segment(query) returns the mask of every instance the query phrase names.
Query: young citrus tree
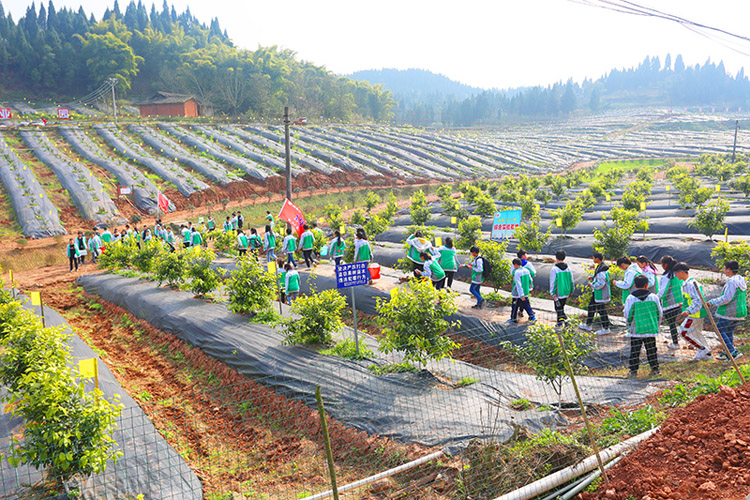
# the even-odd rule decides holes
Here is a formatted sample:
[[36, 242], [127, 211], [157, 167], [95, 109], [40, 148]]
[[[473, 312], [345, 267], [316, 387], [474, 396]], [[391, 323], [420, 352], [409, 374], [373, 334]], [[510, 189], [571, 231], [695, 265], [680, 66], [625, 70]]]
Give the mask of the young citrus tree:
[[166, 281], [170, 287], [178, 287], [183, 283], [185, 278], [184, 273], [186, 262], [186, 252], [179, 247], [173, 252], [165, 251], [161, 252], [157, 255], [153, 266], [154, 274], [160, 285]]
[[425, 225], [431, 216], [429, 208], [427, 205], [426, 196], [423, 190], [418, 190], [413, 194], [411, 198], [410, 213], [412, 221], [415, 225]]
[[724, 223], [726, 215], [729, 211], [730, 207], [728, 202], [720, 198], [699, 207], [694, 219], [688, 225], [693, 227], [710, 239], [712, 239], [713, 234], [721, 233], [725, 227]]
[[476, 242], [482, 237], [481, 228], [482, 226], [480, 217], [476, 216], [471, 216], [466, 219], [459, 221], [457, 231], [458, 237], [456, 241], [456, 247], [460, 249], [468, 249], [475, 245]]
[[508, 246], [505, 242], [501, 243], [493, 241], [478, 241], [477, 245], [480, 251], [481, 256], [489, 262], [491, 267], [491, 271], [488, 280], [491, 284], [496, 293], [502, 286], [511, 282], [511, 263], [504, 256]]
[[277, 285], [276, 276], [268, 271], [254, 256], [245, 254], [237, 263], [236, 269], [232, 271], [227, 282], [227, 290], [229, 297], [229, 309], [235, 313], [246, 313], [259, 314], [270, 310], [273, 300], [277, 293]]
[[284, 344], [331, 344], [333, 334], [342, 330], [344, 325], [341, 319], [341, 314], [346, 304], [345, 299], [335, 288], [321, 292], [299, 297], [293, 303], [291, 307], [292, 317], [281, 319], [282, 332], [285, 336]]
[[436, 290], [428, 280], [414, 278], [407, 287], [395, 289], [388, 301], [378, 298], [376, 308], [378, 313], [377, 322], [383, 329], [383, 335], [380, 339], [380, 351], [387, 353], [397, 351], [404, 352], [404, 361], [418, 363], [424, 366], [430, 360], [439, 360], [452, 355], [453, 350], [460, 346], [444, 334], [450, 329], [460, 325], [458, 321], [451, 322], [444, 319], [457, 311], [454, 293], [446, 289]]
[[379, 195], [372, 191], [368, 191], [368, 192], [365, 198], [365, 204], [368, 215], [372, 209], [380, 203], [381, 199]]
[[215, 255], [212, 250], [201, 247], [191, 247], [186, 258], [186, 276], [190, 281], [185, 285], [191, 292], [198, 296], [203, 296], [217, 289], [219, 285], [219, 276], [218, 271], [210, 267], [215, 259]]
[[561, 224], [564, 234], [568, 231], [575, 228], [581, 220], [582, 214], [580, 207], [569, 201], [566, 205], [552, 212], [553, 219], [561, 219]]
[[540, 218], [538, 215], [525, 223], [521, 223], [515, 231], [515, 236], [519, 241], [520, 248], [521, 248], [534, 252], [540, 252], [551, 236], [551, 226], [546, 232], [542, 232], [540, 228]]

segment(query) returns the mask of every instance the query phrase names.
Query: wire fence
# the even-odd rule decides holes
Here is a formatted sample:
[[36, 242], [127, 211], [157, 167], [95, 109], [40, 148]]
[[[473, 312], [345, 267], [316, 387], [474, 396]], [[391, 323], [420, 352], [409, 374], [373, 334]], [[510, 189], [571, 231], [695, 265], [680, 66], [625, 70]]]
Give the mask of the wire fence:
[[[27, 466], [11, 467], [6, 456], [0, 466], [0, 486], [5, 498], [52, 498], [64, 492], [80, 492], [84, 498], [376, 498], [496, 498], [527, 485], [541, 499], [550, 486], [534, 482], [574, 466], [595, 469], [616, 457], [607, 448], [660, 424], [659, 408], [653, 408], [655, 394], [666, 387], [652, 363], [678, 363], [695, 354], [694, 349], [678, 355], [666, 347], [672, 338], [665, 324], [655, 333], [648, 329], [659, 319], [659, 307], [637, 307], [630, 321], [614, 316], [610, 334], [599, 335], [580, 328], [581, 311], [568, 307], [569, 322], [558, 326], [558, 314], [538, 310], [534, 326], [521, 317], [518, 324], [487, 323], [480, 328], [456, 330], [448, 335], [459, 345], [452, 358], [429, 362], [426, 366], [408, 367], [399, 353], [387, 355], [377, 352], [377, 338], [362, 334], [361, 346], [372, 351], [363, 361], [323, 355], [308, 348], [285, 348], [285, 357], [274, 360], [273, 374], [257, 373], [238, 382], [223, 372], [203, 373], [213, 381], [213, 388], [175, 396], [166, 400], [141, 402], [139, 408], [124, 408], [114, 436], [123, 456], [99, 475], [62, 482], [53, 470], [39, 471]], [[4, 417], [5, 428], [11, 430], [0, 441], [4, 452], [13, 437], [22, 439], [23, 426]], [[324, 432], [314, 393], [320, 387], [328, 432]], [[705, 332], [704, 338], [717, 354], [722, 346], [719, 336]], [[220, 360], [238, 356], [217, 344], [212, 356]], [[638, 378], [628, 378], [634, 367], [651, 364], [651, 373], [641, 367]], [[243, 335], [268, 335], [249, 324]], [[634, 365], [631, 348], [644, 349]], [[327, 457], [326, 436], [330, 438], [330, 463]], [[706, 315], [704, 328], [711, 329], [712, 320]]]

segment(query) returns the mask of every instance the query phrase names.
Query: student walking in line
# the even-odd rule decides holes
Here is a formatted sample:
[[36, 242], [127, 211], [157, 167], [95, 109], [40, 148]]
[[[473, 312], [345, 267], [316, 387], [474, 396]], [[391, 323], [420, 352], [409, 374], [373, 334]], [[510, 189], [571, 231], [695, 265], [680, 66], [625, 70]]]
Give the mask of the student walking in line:
[[633, 266], [631, 260], [627, 257], [619, 257], [616, 262], [617, 266], [624, 271], [624, 276], [623, 280], [614, 282], [615, 286], [621, 290], [623, 305], [629, 294], [635, 290], [634, 279], [637, 276], [642, 274], [637, 266]]
[[294, 255], [293, 255], [297, 248], [297, 239], [293, 234], [291, 228], [286, 228], [286, 235], [282, 243], [282, 255], [286, 255], [287, 262], [293, 265], [291, 266], [298, 267], [294, 259]]
[[[354, 243], [354, 247], [355, 251], [354, 256], [354, 262], [367, 262], [369, 264], [373, 259], [372, 249], [367, 238], [365, 230], [361, 228], [358, 228], [356, 234], [356, 239]], [[368, 278], [368, 284], [372, 284], [372, 279]]]
[[225, 233], [232, 230], [232, 224], [231, 220], [229, 216], [227, 216], [225, 222], [224, 220], [223, 226], [222, 228]]
[[314, 261], [312, 256], [315, 240], [315, 236], [306, 223], [303, 227], [303, 232], [300, 237], [300, 245], [307, 268], [310, 268]]
[[417, 231], [406, 239], [406, 243], [408, 247], [407, 252], [407, 257], [412, 263], [415, 278], [419, 276], [416, 271], [422, 271], [424, 267], [424, 264], [420, 257], [420, 253], [428, 251], [431, 246], [430, 242], [423, 237], [423, 233], [421, 231]]
[[194, 227], [192, 228], [191, 237], [191, 246], [194, 247], [201, 246], [203, 243], [202, 237], [197, 228], [198, 227]]
[[70, 267], [69, 272], [71, 272], [75, 269], [77, 272], [80, 257], [77, 246], [72, 238], [71, 238], [66, 248], [66, 254], [69, 259]]
[[290, 306], [299, 295], [300, 287], [300, 280], [298, 272], [292, 268], [291, 263], [286, 263], [284, 267], [286, 274], [284, 279], [285, 283], [284, 287], [288, 303]]
[[240, 257], [245, 256], [249, 247], [249, 243], [248, 238], [241, 229], [238, 229], [237, 240], [237, 244], [238, 252]]
[[555, 255], [556, 263], [551, 270], [550, 275], [550, 293], [553, 297], [555, 310], [557, 318], [557, 324], [561, 325], [568, 319], [564, 309], [568, 297], [572, 294], [574, 286], [574, 280], [573, 275], [568, 265], [564, 261], [567, 253], [563, 250], [558, 250]]
[[597, 313], [600, 315], [602, 327], [600, 330], [596, 331], [596, 335], [606, 335], [611, 333], [609, 320], [607, 310], [607, 305], [611, 300], [611, 287], [610, 282], [609, 267], [604, 261], [604, 255], [600, 252], [594, 252], [592, 257], [595, 267], [593, 276], [589, 279], [592, 295], [588, 305], [586, 323], [579, 324], [579, 328], [591, 332], [594, 319]]
[[649, 281], [649, 291], [655, 294], [658, 294], [659, 288], [658, 272], [655, 264], [646, 257], [642, 255], [636, 259], [636, 263], [641, 273], [647, 277]]
[[264, 235], [264, 249], [266, 253], [268, 263], [276, 259], [275, 252], [276, 242], [276, 238], [274, 234], [270, 225], [266, 225]]
[[420, 257], [423, 262], [423, 271], [416, 270], [419, 276], [429, 278], [433, 284], [434, 288], [438, 290], [443, 288], [445, 284], [445, 274], [438, 261], [431, 253], [425, 252], [421, 252]]
[[634, 278], [636, 290], [628, 296], [624, 305], [624, 314], [629, 328], [631, 346], [629, 364], [629, 378], [636, 378], [640, 362], [641, 349], [645, 347], [648, 362], [651, 368], [651, 377], [660, 375], [657, 353], [656, 340], [663, 314], [661, 302], [657, 296], [648, 290], [649, 281], [647, 276], [641, 275]]
[[101, 249], [103, 245], [100, 237], [98, 231], [94, 230], [94, 231], [88, 242], [89, 251], [92, 256], [92, 263], [96, 264]]
[[102, 242], [106, 245], [112, 242], [113, 240], [113, 235], [108, 228], [102, 232], [101, 237]]
[[[732, 357], [736, 359], [742, 355], [733, 344], [735, 328], [747, 318], [747, 284], [745, 279], [740, 275], [738, 262], [734, 260], [725, 261], [724, 272], [728, 279], [723, 288], [721, 296], [709, 301], [709, 306], [718, 306], [716, 313], [717, 320], [716, 325]], [[722, 352], [716, 358], [726, 361], [730, 359], [726, 353]]]
[[680, 335], [691, 345], [698, 349], [696, 354], [693, 359], [698, 360], [705, 360], [711, 358], [712, 354], [707, 342], [702, 332], [704, 319], [707, 315], [707, 311], [703, 308], [701, 297], [703, 293], [702, 285], [694, 278], [689, 276], [689, 267], [685, 262], [681, 262], [675, 265], [674, 270], [676, 277], [683, 281], [682, 290], [684, 300], [680, 316], [683, 320], [680, 329]]
[[335, 230], [334, 233], [334, 238], [330, 241], [329, 246], [330, 250], [329, 251], [331, 258], [333, 258], [336, 267], [341, 266], [341, 261], [344, 255], [346, 247], [346, 244], [339, 230]]
[[477, 299], [477, 304], [471, 307], [474, 309], [479, 309], [482, 307], [484, 300], [481, 294], [480, 287], [484, 280], [484, 266], [485, 262], [484, 258], [480, 256], [480, 252], [478, 246], [473, 246], [470, 250], [472, 260], [470, 264], [464, 264], [459, 267], [470, 268], [472, 272], [471, 277], [470, 293]]
[[522, 266], [521, 258], [514, 258], [512, 264], [514, 269], [512, 273], [513, 277], [512, 293], [511, 316], [507, 321], [511, 323], [518, 323], [518, 312], [519, 308], [523, 308], [529, 316], [529, 323], [535, 322], [535, 314], [530, 304], [530, 291], [533, 287], [533, 282], [530, 271]]
[[243, 229], [244, 222], [244, 218], [239, 210], [237, 213], [236, 220], [237, 218], [237, 228], [239, 229]]
[[183, 239], [183, 244], [184, 248], [189, 248], [191, 245], [192, 235], [192, 231], [189, 229], [183, 224], [182, 226], [181, 224], [181, 231]]
[[272, 229], [273, 229], [275, 224], [274, 219], [275, 218], [271, 215], [270, 211], [267, 211], [266, 219], [267, 223], [267, 227], [269, 227]]
[[81, 265], [85, 264], [85, 258], [87, 254], [87, 239], [80, 230], [78, 232], [75, 241], [79, 256], [79, 264]]
[[[533, 287], [533, 280], [536, 274], [536, 270], [532, 263], [527, 259], [527, 252], [522, 249], [518, 249], [517, 253], [517, 258], [521, 259], [522, 265], [521, 267], [527, 269], [530, 273], [532, 280], [532, 289]], [[523, 309], [518, 310], [518, 318], [523, 318]]]
[[664, 256], [661, 260], [661, 265], [664, 272], [659, 278], [657, 296], [660, 298], [663, 311], [663, 316], [668, 325], [671, 337], [671, 341], [667, 347], [671, 350], [675, 350], [679, 349], [679, 338], [677, 324], [677, 319], [682, 311], [683, 298], [682, 289], [682, 283], [673, 270], [677, 263], [671, 256]]
[[257, 233], [257, 231], [254, 227], [250, 229], [250, 234], [248, 237], [248, 244], [250, 249], [253, 254], [257, 257], [259, 250], [262, 248], [263, 244], [261, 239]]
[[286, 273], [285, 264], [282, 258], [278, 258], [276, 262], [277, 266], [276, 271], [280, 296], [279, 299], [281, 303], [286, 303], [286, 295], [285, 291], [286, 277]]
[[152, 234], [149, 228], [145, 225], [144, 225], [142, 230], [141, 233], [141, 238], [144, 243], [150, 242], [152, 239]]
[[215, 230], [216, 226], [215, 219], [211, 216], [209, 216], [207, 220], [206, 226], [207, 230], [209, 233]]
[[438, 250], [440, 256], [439, 261], [441, 268], [445, 271], [446, 280], [445, 285], [450, 289], [452, 285], [454, 276], [458, 269], [459, 265], [456, 255], [456, 251], [453, 244], [453, 239], [450, 237], [446, 237], [443, 245]]

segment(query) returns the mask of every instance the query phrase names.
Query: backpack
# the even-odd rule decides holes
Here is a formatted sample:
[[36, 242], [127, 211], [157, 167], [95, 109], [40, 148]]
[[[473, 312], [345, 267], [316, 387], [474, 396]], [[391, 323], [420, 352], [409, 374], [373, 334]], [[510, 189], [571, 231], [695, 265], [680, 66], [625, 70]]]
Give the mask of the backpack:
[[483, 270], [482, 271], [482, 278], [485, 279], [489, 279], [491, 275], [492, 271], [492, 266], [490, 262], [490, 261], [483, 257], [479, 257], [482, 259]]

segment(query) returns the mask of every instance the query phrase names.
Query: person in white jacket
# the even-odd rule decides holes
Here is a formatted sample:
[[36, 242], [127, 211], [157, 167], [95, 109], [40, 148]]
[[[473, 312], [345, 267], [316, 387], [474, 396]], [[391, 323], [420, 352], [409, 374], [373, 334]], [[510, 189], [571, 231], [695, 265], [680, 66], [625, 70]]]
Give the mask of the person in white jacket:
[[[710, 306], [718, 306], [715, 316], [717, 317], [716, 325], [732, 357], [736, 359], [742, 355], [733, 344], [733, 337], [736, 327], [747, 318], [747, 284], [745, 278], [738, 274], [739, 268], [738, 262], [734, 260], [725, 261], [724, 272], [728, 279], [723, 288], [721, 296], [713, 299], [708, 302]], [[723, 352], [716, 357], [723, 360], [729, 360], [727, 354]]]
[[661, 264], [664, 271], [663, 275], [659, 277], [657, 295], [660, 299], [664, 314], [664, 318], [668, 325], [672, 341], [667, 347], [673, 351], [679, 349], [679, 338], [677, 324], [677, 318], [681, 312], [684, 299], [682, 293], [682, 282], [676, 276], [674, 272], [674, 268], [678, 263], [670, 256], [664, 256], [661, 260]]
[[632, 261], [627, 257], [621, 257], [616, 260], [617, 266], [624, 271], [624, 275], [623, 280], [615, 281], [614, 285], [622, 291], [622, 303], [624, 304], [627, 298], [635, 289], [634, 281], [635, 277], [642, 274], [637, 266], [632, 265]]
[[705, 338], [702, 333], [703, 325], [703, 319], [707, 316], [707, 312], [702, 303], [703, 290], [701, 285], [696, 279], [689, 276], [689, 267], [685, 262], [681, 262], [674, 266], [674, 272], [677, 278], [683, 281], [682, 290], [684, 300], [681, 315], [683, 321], [680, 327], [680, 335], [691, 345], [698, 349], [697, 353], [694, 357], [695, 360], [706, 360], [712, 357], [711, 351]]
[[555, 255], [556, 263], [552, 268], [550, 272], [550, 295], [552, 295], [557, 318], [557, 324], [561, 325], [568, 319], [564, 309], [567, 299], [572, 293], [575, 287], [575, 283], [573, 275], [568, 265], [564, 261], [567, 253], [563, 250], [558, 250]]

